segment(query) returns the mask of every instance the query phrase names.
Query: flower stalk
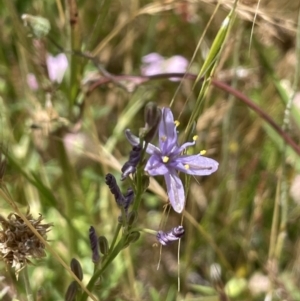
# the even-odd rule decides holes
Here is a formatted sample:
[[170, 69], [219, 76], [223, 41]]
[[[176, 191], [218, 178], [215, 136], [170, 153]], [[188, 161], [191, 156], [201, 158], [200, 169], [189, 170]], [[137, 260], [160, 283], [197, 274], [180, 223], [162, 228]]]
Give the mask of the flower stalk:
[[28, 271], [28, 267], [26, 265], [23, 270], [22, 271], [22, 272], [24, 283], [25, 288], [26, 292], [27, 301], [34, 301], [34, 300], [31, 287], [29, 279]]

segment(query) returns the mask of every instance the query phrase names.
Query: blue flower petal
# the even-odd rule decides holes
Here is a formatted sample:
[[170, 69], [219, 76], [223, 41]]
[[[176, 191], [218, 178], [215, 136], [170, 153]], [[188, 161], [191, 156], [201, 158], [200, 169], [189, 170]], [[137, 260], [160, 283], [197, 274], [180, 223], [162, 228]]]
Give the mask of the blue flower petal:
[[166, 182], [168, 195], [170, 202], [173, 208], [176, 212], [180, 213], [183, 211], [185, 204], [185, 197], [184, 190], [182, 182], [177, 174], [175, 170], [171, 170], [170, 172], [164, 175], [165, 180]]
[[[131, 133], [132, 132], [128, 129], [125, 130], [125, 135], [127, 139], [130, 143], [131, 145], [136, 146], [140, 144], [140, 139], [138, 137]], [[156, 152], [160, 152], [160, 151], [157, 147], [150, 143], [148, 143], [147, 147], [146, 152], [151, 155]]]
[[133, 135], [129, 129], [126, 129], [125, 131], [125, 135], [127, 139], [130, 143], [131, 145], [135, 146], [139, 145], [140, 141], [140, 140], [137, 136]]
[[218, 168], [219, 163], [216, 161], [212, 159], [204, 157], [199, 154], [197, 155], [184, 155], [177, 158], [172, 163], [172, 167], [177, 169], [178, 170], [187, 174], [194, 175], [198, 176], [209, 175], [216, 171]]
[[164, 175], [167, 173], [169, 173], [169, 169], [167, 165], [163, 163], [161, 157], [158, 155], [155, 154], [151, 156], [147, 162], [146, 166], [145, 167], [145, 171], [146, 171], [152, 176], [160, 175]]
[[162, 108], [162, 116], [159, 127], [159, 139], [160, 149], [162, 154], [167, 154], [171, 152], [175, 147], [179, 147], [177, 145], [177, 135], [176, 126], [174, 122], [173, 114], [169, 108]]

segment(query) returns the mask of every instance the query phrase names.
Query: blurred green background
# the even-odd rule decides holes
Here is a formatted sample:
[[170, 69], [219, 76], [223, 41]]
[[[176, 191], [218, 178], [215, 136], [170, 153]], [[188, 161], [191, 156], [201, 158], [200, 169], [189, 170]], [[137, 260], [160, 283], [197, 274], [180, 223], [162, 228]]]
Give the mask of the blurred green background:
[[[55, 224], [48, 234], [49, 243], [68, 265], [73, 256], [82, 264], [85, 284], [91, 278], [93, 267], [87, 231], [92, 224], [99, 235], [105, 235], [110, 242], [120, 213], [105, 183], [105, 175], [110, 171], [120, 180], [120, 168], [128, 158], [131, 147], [123, 135], [124, 129], [129, 128], [137, 134], [143, 123], [143, 109], [147, 102], [153, 101], [160, 107], [172, 105], [174, 116], [180, 121], [179, 132], [183, 134], [195, 106], [201, 85], [193, 80], [171, 81], [164, 76], [143, 83], [135, 81], [141, 73], [142, 57], [155, 51], [167, 59], [178, 54], [190, 62], [189, 72], [197, 75], [225, 18], [233, 7], [233, 1], [212, 1], [80, 0], [19, 1], [5, 0], [0, 2], [0, 130], [1, 148], [7, 159], [7, 168], [3, 181], [20, 210], [25, 213], [28, 206], [34, 216], [43, 215], [45, 223]], [[272, 127], [246, 104], [226, 91], [211, 85], [201, 106], [201, 115], [193, 132], [199, 136], [194, 152], [206, 149], [206, 155], [220, 162], [219, 170], [211, 176], [191, 178], [185, 213], [181, 216], [172, 211], [165, 215], [163, 205], [167, 202], [163, 177], [158, 177], [144, 196], [137, 223], [139, 227], [158, 231], [164, 223], [166, 231], [183, 222], [186, 231], [179, 248], [177, 243], [163, 248], [161, 254], [154, 235], [143, 233], [138, 241], [122, 251], [100, 280], [101, 284], [95, 294], [102, 300], [300, 300], [300, 242], [299, 238], [300, 196], [300, 157]], [[299, 0], [267, 1], [239, 1], [235, 9], [234, 20], [216, 66], [214, 78], [243, 93], [276, 123], [298, 144], [300, 139], [299, 42], [297, 47]], [[62, 300], [72, 278], [62, 265], [46, 249], [47, 257], [33, 263], [28, 269], [35, 300]], [[26, 300], [22, 277], [17, 281], [13, 270], [0, 261], [0, 300]], [[68, 61], [68, 67], [60, 82], [49, 78], [48, 55], [55, 56], [64, 52]], [[1, 215], [5, 217], [15, 210], [0, 197]], [[128, 186], [125, 182], [121, 187], [125, 192]]]

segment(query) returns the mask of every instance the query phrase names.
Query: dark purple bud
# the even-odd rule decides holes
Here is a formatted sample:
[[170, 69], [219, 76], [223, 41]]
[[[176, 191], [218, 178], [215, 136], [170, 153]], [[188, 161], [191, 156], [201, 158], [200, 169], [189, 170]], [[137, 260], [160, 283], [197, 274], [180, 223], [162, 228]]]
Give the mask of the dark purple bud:
[[114, 196], [117, 204], [119, 205], [117, 206], [123, 206], [124, 202], [124, 197], [120, 190], [115, 178], [112, 174], [108, 173], [105, 178], [106, 180], [106, 184], [108, 185], [111, 192]]
[[124, 195], [124, 200], [123, 204], [124, 212], [125, 213], [123, 216], [123, 214], [118, 217], [118, 222], [124, 226], [125, 226], [125, 224], [129, 222], [128, 217], [128, 212], [129, 206], [133, 203], [134, 197], [134, 192], [132, 188], [128, 188], [126, 193]]
[[89, 234], [90, 244], [92, 252], [92, 261], [95, 263], [99, 262], [100, 258], [100, 256], [98, 246], [98, 238], [94, 227], [92, 225], [89, 230]]
[[126, 193], [124, 195], [124, 202], [123, 206], [126, 213], [128, 212], [128, 209], [131, 204], [132, 204], [134, 197], [134, 192], [132, 188], [130, 188], [132, 187], [128, 188]]
[[140, 135], [139, 135], [145, 142], [149, 142], [155, 137], [161, 119], [162, 113], [155, 103], [151, 102], [146, 105], [144, 113], [145, 125], [145, 127], [140, 129]]
[[66, 293], [65, 297], [65, 301], [75, 301], [76, 299], [76, 295], [78, 290], [78, 286], [76, 281], [73, 281], [69, 286]]
[[82, 280], [83, 279], [83, 275], [82, 268], [78, 260], [74, 258], [72, 258], [70, 265], [71, 269], [75, 275], [76, 275], [79, 280]]
[[158, 231], [156, 236], [159, 243], [166, 246], [167, 245], [168, 245], [174, 241], [178, 240], [184, 235], [185, 231], [183, 227], [184, 226], [179, 226], [172, 229], [172, 230], [168, 232]]
[[139, 162], [141, 157], [141, 153], [142, 149], [140, 145], [135, 145], [137, 146], [133, 146], [131, 153], [130, 151], [129, 159], [123, 166], [121, 170], [122, 172], [121, 180], [123, 181], [123, 180], [131, 174], [135, 173], [136, 172], [136, 168]]

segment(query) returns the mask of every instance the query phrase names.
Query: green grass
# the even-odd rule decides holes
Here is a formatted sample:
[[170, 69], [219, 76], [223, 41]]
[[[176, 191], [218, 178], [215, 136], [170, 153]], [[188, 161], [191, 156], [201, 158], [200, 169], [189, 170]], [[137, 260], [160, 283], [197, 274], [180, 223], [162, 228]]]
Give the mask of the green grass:
[[[86, 300], [88, 292], [96, 300], [204, 300], [264, 300], [300, 300], [299, 237], [299, 205], [300, 183], [294, 183], [300, 169], [299, 122], [299, 104], [291, 102], [298, 97], [300, 35], [293, 1], [288, 1], [284, 9], [275, 0], [272, 14], [268, 14], [268, 7], [262, 4], [257, 11], [257, 23], [253, 25], [256, 6], [229, 3], [213, 6], [209, 0], [200, 2], [135, 0], [121, 1], [37, 1], [5, 1], [0, 2], [1, 41], [0, 54], [0, 139], [1, 151], [7, 162], [5, 174], [0, 179], [0, 200], [1, 216], [5, 218], [12, 212], [24, 218], [28, 207], [35, 218], [42, 214], [44, 223], [52, 223], [53, 227], [47, 234], [47, 244], [44, 240], [46, 255], [20, 271], [18, 280], [13, 268], [0, 261], [0, 300], [64, 300], [69, 285], [75, 280], [77, 289], [76, 300]], [[128, 159], [131, 148], [124, 135], [124, 130], [130, 128], [136, 135], [144, 125], [144, 108], [148, 102], [155, 102], [159, 108], [171, 106], [174, 116], [181, 123], [178, 127], [180, 143], [190, 141], [197, 133], [198, 139], [192, 153], [206, 150], [206, 156], [216, 159], [220, 165], [217, 172], [207, 177], [181, 177], [185, 184], [187, 199], [185, 211], [180, 215], [167, 205], [166, 187], [162, 176], [152, 178], [148, 190], [144, 191], [147, 182], [141, 163], [133, 180], [120, 181], [121, 168]], [[181, 81], [169, 81], [167, 73], [141, 78], [142, 57], [154, 51], [167, 58], [182, 54], [190, 63], [188, 74], [177, 75]], [[136, 221], [132, 224], [117, 224], [121, 213], [104, 179], [108, 172], [115, 176], [123, 193], [132, 185], [136, 193]], [[51, 82], [46, 69], [46, 53], [55, 54], [66, 53], [69, 65], [61, 84]], [[93, 264], [89, 238], [89, 226], [95, 227], [98, 236], [106, 236], [110, 248], [98, 264]], [[155, 237], [156, 231], [170, 229], [181, 224], [185, 227], [185, 235], [181, 240], [161, 249]], [[72, 258], [76, 258], [82, 267], [83, 279], [78, 279], [69, 267]], [[35, 75], [39, 88], [33, 91], [26, 82], [29, 72]], [[25, 27], [21, 18], [23, 13], [43, 19], [30, 18]], [[140, 233], [139, 239], [134, 241], [136, 231]], [[52, 29], [47, 32], [47, 19]], [[280, 26], [273, 26], [276, 17]], [[222, 23], [228, 17], [229, 23]]]

